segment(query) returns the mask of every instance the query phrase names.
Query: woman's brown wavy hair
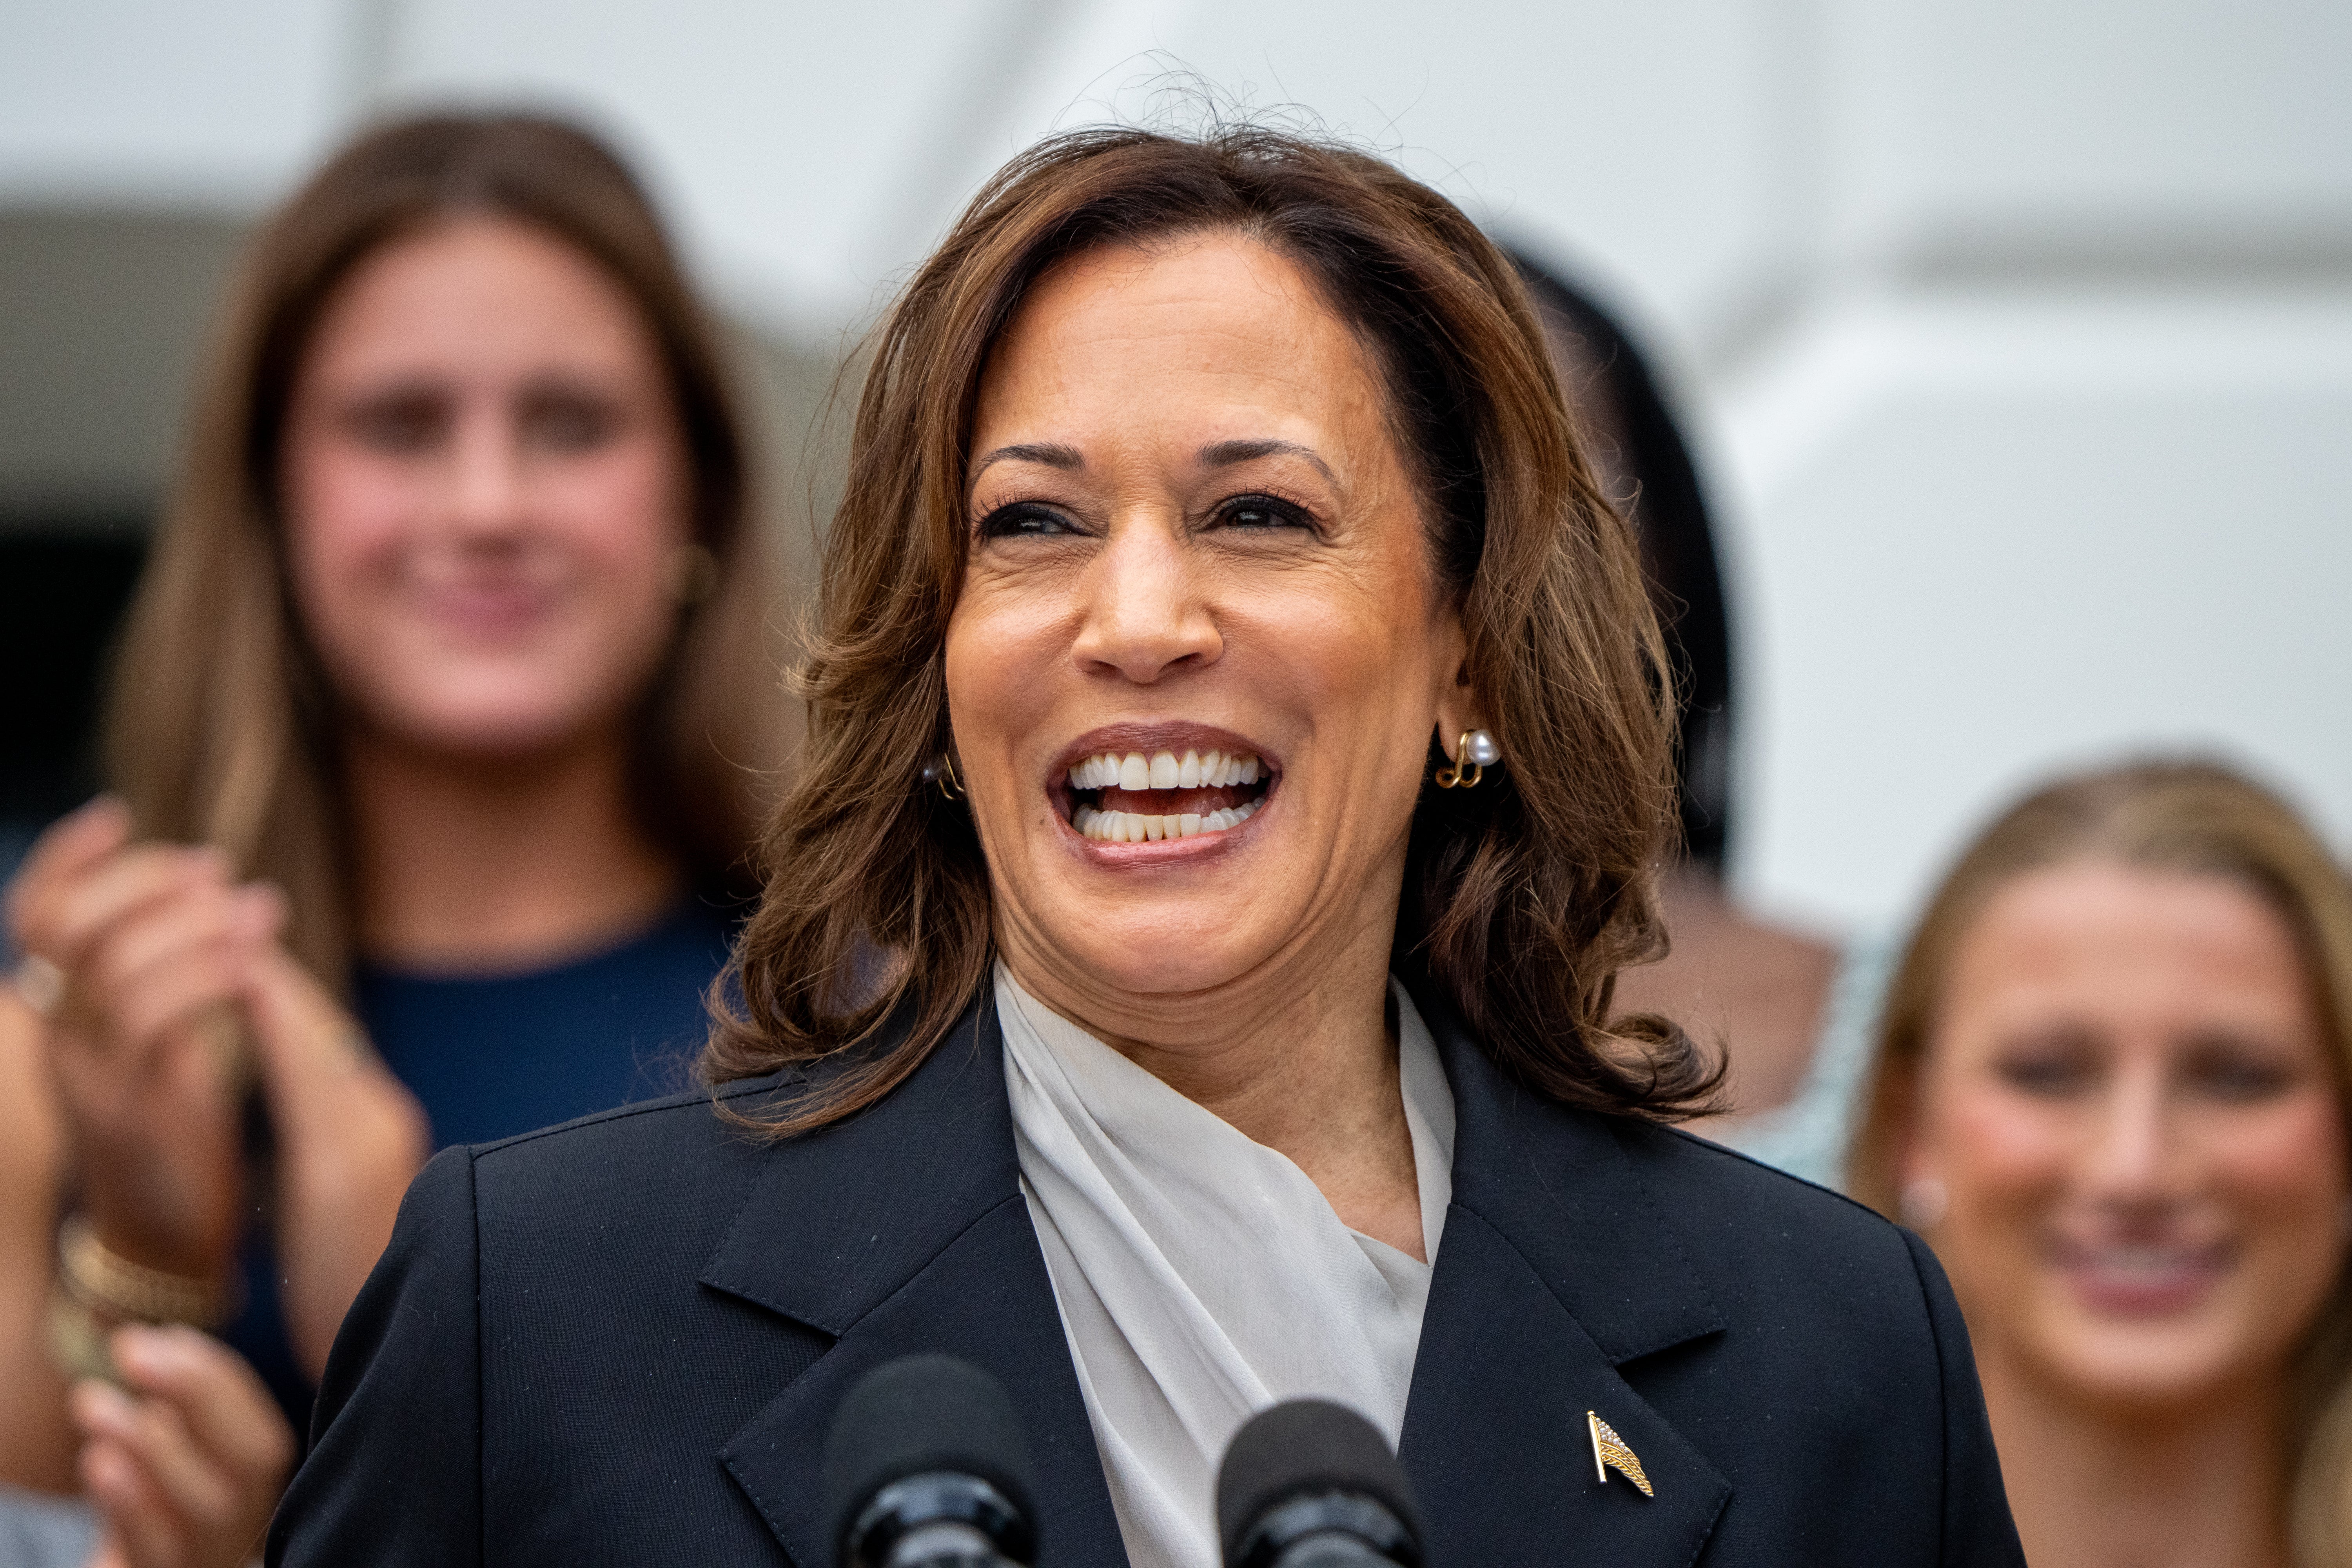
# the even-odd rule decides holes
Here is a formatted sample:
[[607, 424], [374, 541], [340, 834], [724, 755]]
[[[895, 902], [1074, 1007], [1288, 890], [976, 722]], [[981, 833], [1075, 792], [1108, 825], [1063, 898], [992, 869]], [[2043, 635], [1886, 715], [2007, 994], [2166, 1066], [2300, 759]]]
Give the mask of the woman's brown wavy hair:
[[[2224, 766], [2197, 761], [2154, 761], [2085, 773], [2048, 784], [2010, 808], [1963, 853], [1934, 894], [1897, 967], [1882, 1018], [1863, 1117], [1849, 1154], [1847, 1191], [1890, 1218], [1900, 1218], [1900, 1169], [1921, 1072], [1931, 1047], [1945, 980], [1959, 947], [1993, 896], [2021, 875], [2068, 862], [2105, 860], [2141, 868], [2227, 879], [2250, 891], [2278, 915], [2297, 942], [2336, 1077], [2342, 1115], [2352, 1126], [2352, 884], [2318, 836], [2280, 798]], [[2296, 1568], [2352, 1568], [2352, 1273], [2347, 1273], [2309, 1331], [2292, 1380], [2290, 1530]]]
[[702, 1071], [720, 1082], [849, 1052], [845, 1065], [763, 1123], [781, 1134], [833, 1121], [888, 1093], [937, 1044], [983, 984], [992, 958], [990, 877], [967, 812], [920, 780], [950, 736], [943, 644], [966, 564], [965, 494], [972, 414], [990, 351], [1042, 275], [1081, 252], [1211, 232], [1244, 234], [1298, 264], [1367, 346], [1385, 376], [1398, 442], [1420, 482], [1434, 572], [1464, 617], [1468, 670], [1508, 758], [1475, 789], [1423, 790], [1412, 829], [1397, 954], [1422, 965], [1500, 1065], [1557, 1100], [1666, 1119], [1706, 1109], [1721, 1068], [1662, 1019], [1610, 1017], [1615, 973], [1664, 949], [1651, 878], [1674, 818], [1669, 678], [1629, 531], [1601, 495], [1575, 437], [1537, 320], [1513, 265], [1452, 202], [1372, 155], [1283, 132], [1246, 126], [1190, 139], [1128, 128], [1068, 133], [1033, 147], [984, 186], [872, 335], [852, 437], [845, 492], [824, 548], [820, 605], [799, 679], [810, 707], [803, 770], [764, 834], [765, 897], [744, 934]]
[[453, 218], [492, 215], [539, 228], [593, 259], [638, 310], [666, 366], [685, 444], [694, 533], [719, 565], [712, 592], [682, 611], [670, 653], [638, 705], [633, 784], [640, 822], [705, 887], [741, 879], [760, 814], [751, 772], [781, 764], [788, 715], [763, 639], [774, 588], [766, 543], [754, 519], [744, 429], [712, 326], [693, 296], [646, 195], [608, 147], [572, 125], [534, 116], [441, 116], [396, 121], [362, 135], [325, 165], [262, 230], [246, 261], [198, 396], [179, 480], [134, 600], [111, 688], [108, 769], [145, 837], [221, 846], [246, 875], [272, 879], [289, 893], [289, 944], [331, 984], [346, 977], [352, 921], [348, 826], [340, 780], [337, 702], [289, 594], [279, 476], [283, 429], [295, 380], [312, 332], [342, 280], [383, 247]]

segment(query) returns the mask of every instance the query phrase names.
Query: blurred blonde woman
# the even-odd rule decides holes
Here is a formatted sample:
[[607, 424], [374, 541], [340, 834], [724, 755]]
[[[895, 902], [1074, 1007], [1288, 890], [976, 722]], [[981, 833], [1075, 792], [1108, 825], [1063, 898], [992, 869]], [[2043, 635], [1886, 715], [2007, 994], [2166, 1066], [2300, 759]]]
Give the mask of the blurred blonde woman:
[[[133, 1560], [242, 1561], [291, 1457], [261, 1384], [299, 1432], [330, 1342], [390, 1230], [404, 1186], [434, 1146], [503, 1137], [672, 1088], [665, 1063], [699, 1048], [704, 990], [724, 962], [762, 773], [781, 759], [783, 711], [761, 635], [772, 592], [750, 505], [745, 441], [715, 338], [640, 187], [605, 146], [543, 119], [438, 117], [383, 127], [342, 151], [269, 225], [256, 245], [194, 420], [188, 458], [131, 616], [113, 697], [110, 765], [118, 792], [53, 827], [7, 890], [19, 983], [0, 1007], [0, 1062], [16, 1081], [55, 1088], [12, 1102], [17, 1150], [41, 1151], [0, 1194], [0, 1479], [56, 1491], [86, 1485]], [[104, 1340], [112, 1324], [166, 1321], [215, 1331], [244, 1363], [188, 1335]], [[181, 1399], [142, 1370], [159, 1354], [203, 1387]], [[55, 1361], [115, 1374], [134, 1398], [89, 1379], [71, 1393]]]
[[2352, 1310], [2347, 1296], [2347, 1084], [2352, 1080], [2352, 890], [2325, 847], [2286, 805], [2215, 765], [2156, 763], [2091, 774], [2050, 786], [2013, 807], [1967, 851], [1929, 905], [1891, 990], [1869, 1107], [1852, 1157], [1851, 1190], [1923, 1232], [1948, 1271], [1969, 1326], [2012, 1509], [2030, 1560], [2042, 1567], [2339, 1568], [2352, 1561]]

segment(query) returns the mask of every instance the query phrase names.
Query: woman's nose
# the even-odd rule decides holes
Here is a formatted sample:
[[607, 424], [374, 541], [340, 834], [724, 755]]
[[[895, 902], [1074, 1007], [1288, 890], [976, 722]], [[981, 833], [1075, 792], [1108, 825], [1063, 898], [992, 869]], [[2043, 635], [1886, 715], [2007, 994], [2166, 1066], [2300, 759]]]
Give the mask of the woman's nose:
[[1088, 568], [1085, 581], [1086, 607], [1073, 655], [1088, 671], [1115, 672], [1138, 684], [1151, 684], [1173, 671], [1212, 664], [1222, 654], [1222, 638], [1210, 606], [1196, 554], [1187, 547], [1181, 524], [1137, 519], [1116, 522], [1103, 551]]
[[2185, 1152], [2171, 1123], [2168, 1089], [2161, 1072], [2153, 1069], [2119, 1073], [2100, 1104], [2097, 1123], [2088, 1150], [2085, 1173], [2101, 1196], [2120, 1203], [2162, 1203], [2180, 1195]]
[[448, 477], [448, 521], [461, 532], [477, 535], [503, 533], [517, 528], [523, 520], [525, 487], [520, 445], [506, 422], [490, 410], [469, 411], [459, 419], [450, 450], [451, 470]]

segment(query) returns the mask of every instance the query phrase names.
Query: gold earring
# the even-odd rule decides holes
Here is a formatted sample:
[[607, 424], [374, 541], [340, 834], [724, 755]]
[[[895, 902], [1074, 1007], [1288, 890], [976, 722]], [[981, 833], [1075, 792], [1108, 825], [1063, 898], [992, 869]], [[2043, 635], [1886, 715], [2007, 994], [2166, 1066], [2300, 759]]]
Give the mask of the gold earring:
[[1500, 761], [1499, 749], [1490, 733], [1483, 729], [1462, 732], [1458, 740], [1454, 763], [1435, 771], [1434, 781], [1442, 788], [1474, 787], [1481, 782], [1485, 766]]
[[922, 768], [920, 776], [923, 783], [936, 784], [943, 797], [952, 801], [964, 798], [966, 793], [958, 775], [951, 752], [943, 751], [936, 755]]

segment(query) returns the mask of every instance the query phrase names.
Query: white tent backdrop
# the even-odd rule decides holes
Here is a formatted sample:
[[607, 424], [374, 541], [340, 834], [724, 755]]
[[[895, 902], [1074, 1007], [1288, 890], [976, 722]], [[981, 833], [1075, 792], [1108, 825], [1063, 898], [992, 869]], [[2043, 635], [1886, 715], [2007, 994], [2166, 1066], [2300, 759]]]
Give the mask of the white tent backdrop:
[[[1181, 108], [1181, 68], [1223, 103], [1287, 110], [1387, 151], [1463, 201], [1499, 233], [1608, 293], [1654, 343], [1691, 413], [1726, 529], [1742, 700], [1734, 872], [1753, 899], [1837, 926], [1899, 920], [1970, 825], [2021, 784], [2065, 763], [2160, 747], [2217, 750], [2263, 770], [2352, 843], [2352, 747], [2338, 691], [2352, 672], [2352, 8], [2315, 0], [1653, 0], [1646, 4], [1055, 0], [841, 5], [691, 0], [89, 0], [69, 6], [6, 0], [0, 11], [0, 215], [68, 211], [249, 217], [368, 112], [417, 103], [525, 100], [579, 111], [618, 137], [651, 174], [718, 297], [786, 353], [830, 356], [991, 168], [1052, 128]], [[0, 499], [77, 439], [0, 436]], [[67, 404], [0, 358], [0, 409]], [[23, 338], [0, 282], [0, 349]]]

